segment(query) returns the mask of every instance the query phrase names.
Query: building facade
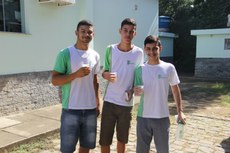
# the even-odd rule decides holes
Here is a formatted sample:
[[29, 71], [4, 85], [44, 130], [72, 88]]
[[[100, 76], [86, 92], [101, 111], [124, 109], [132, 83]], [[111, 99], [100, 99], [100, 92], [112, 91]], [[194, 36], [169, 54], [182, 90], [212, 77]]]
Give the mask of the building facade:
[[230, 78], [230, 28], [225, 28], [221, 29], [213, 29], [197, 30], [193, 30], [191, 31], [191, 35], [193, 35], [197, 37], [196, 53], [195, 72], [195, 76], [210, 79], [214, 79], [229, 80]]
[[116, 43], [120, 41], [119, 30], [121, 21], [125, 18], [130, 17], [136, 19], [137, 23], [137, 35], [134, 39], [134, 43], [143, 48], [143, 39], [149, 34], [153, 34], [157, 35], [158, 31], [158, 0], [147, 0], [143, 1], [135, 0], [72, 0], [58, 0], [58, 4], [56, 0], [2, 0], [0, 3], [0, 76], [0, 116], [10, 113], [39, 108], [59, 103], [60, 101], [60, 91], [58, 87], [54, 87], [50, 82], [50, 73], [53, 68], [57, 53], [62, 49], [68, 46], [73, 45], [76, 41], [75, 31], [77, 23], [83, 19], [88, 19], [93, 22], [95, 31], [95, 36], [91, 44], [92, 48], [99, 52], [101, 59], [101, 63], [103, 64], [104, 51], [107, 45], [112, 43]]

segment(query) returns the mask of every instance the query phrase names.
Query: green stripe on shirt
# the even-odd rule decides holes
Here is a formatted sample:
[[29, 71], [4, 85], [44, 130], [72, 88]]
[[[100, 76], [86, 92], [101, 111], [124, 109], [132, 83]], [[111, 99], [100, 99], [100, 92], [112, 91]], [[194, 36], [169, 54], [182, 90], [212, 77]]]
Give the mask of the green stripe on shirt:
[[[59, 54], [58, 54], [54, 68], [54, 71], [56, 71], [63, 74], [71, 74], [71, 70], [70, 55], [68, 48], [63, 49]], [[71, 83], [68, 83], [66, 84], [61, 87], [62, 91], [62, 107], [66, 109], [68, 109], [69, 99], [70, 95]]]

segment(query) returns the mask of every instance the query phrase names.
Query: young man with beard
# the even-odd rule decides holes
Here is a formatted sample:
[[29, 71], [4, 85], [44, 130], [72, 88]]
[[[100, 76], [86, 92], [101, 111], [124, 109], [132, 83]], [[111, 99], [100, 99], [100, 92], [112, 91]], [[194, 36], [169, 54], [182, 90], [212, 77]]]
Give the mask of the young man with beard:
[[78, 23], [75, 33], [77, 37], [77, 41], [75, 44], [64, 49], [58, 54], [52, 75], [52, 81], [53, 85], [62, 87], [62, 103], [61, 126], [60, 130], [61, 148], [61, 153], [73, 153], [79, 140], [80, 144], [79, 153], [89, 153], [89, 150], [95, 148], [96, 140], [97, 116], [99, 113], [99, 94], [98, 90], [99, 86], [98, 84], [97, 75], [100, 70], [100, 59], [99, 54], [95, 51], [89, 48], [89, 45], [94, 35], [93, 24], [87, 20], [83, 20]]

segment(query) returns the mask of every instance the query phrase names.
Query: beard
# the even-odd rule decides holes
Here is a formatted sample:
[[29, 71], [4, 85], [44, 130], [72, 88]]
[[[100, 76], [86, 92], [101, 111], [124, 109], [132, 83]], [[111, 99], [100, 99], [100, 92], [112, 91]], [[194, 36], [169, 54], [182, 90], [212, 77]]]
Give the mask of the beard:
[[84, 43], [88, 43], [93, 39], [90, 37], [83, 37], [79, 40], [82, 40], [80, 41]]
[[81, 41], [84, 43], [90, 43], [91, 39], [85, 39]]

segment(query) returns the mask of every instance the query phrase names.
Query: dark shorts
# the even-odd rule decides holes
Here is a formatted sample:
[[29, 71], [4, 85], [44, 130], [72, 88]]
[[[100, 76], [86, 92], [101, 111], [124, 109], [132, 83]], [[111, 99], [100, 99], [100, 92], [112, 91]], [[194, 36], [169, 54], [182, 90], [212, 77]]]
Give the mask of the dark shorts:
[[137, 117], [137, 145], [136, 152], [138, 153], [142, 153], [149, 152], [150, 150], [150, 145], [153, 138], [154, 140], [157, 152], [162, 153], [169, 153], [169, 134], [170, 122], [168, 117], [159, 119], [147, 118]]
[[61, 152], [64, 153], [73, 153], [75, 150], [78, 139], [80, 142], [80, 146], [84, 148], [92, 149], [95, 148], [96, 142], [96, 132], [97, 124], [96, 109], [88, 110], [70, 110], [62, 109], [61, 122], [60, 137], [61, 135]]
[[114, 132], [116, 126], [117, 140], [123, 143], [127, 143], [128, 142], [128, 138], [130, 126], [131, 116], [132, 107], [129, 107], [121, 106], [108, 102], [104, 101], [104, 105], [103, 106], [101, 124], [100, 137], [99, 144], [102, 146], [108, 146], [112, 144], [112, 143]]

